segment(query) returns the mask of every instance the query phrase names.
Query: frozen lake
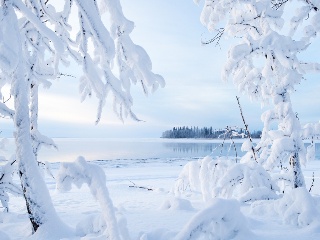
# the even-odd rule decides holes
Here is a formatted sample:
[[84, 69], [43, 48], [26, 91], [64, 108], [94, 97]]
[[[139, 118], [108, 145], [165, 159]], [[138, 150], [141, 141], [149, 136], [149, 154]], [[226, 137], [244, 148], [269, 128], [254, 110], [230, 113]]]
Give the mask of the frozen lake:
[[[65, 161], [72, 161], [80, 155], [84, 156], [88, 160], [124, 160], [137, 159], [141, 160], [152, 159], [201, 158], [210, 154], [219, 155], [222, 149], [222, 154], [227, 155], [231, 143], [225, 143], [224, 146], [221, 146], [222, 141], [214, 140], [175, 139], [159, 139], [156, 138], [152, 139], [54, 139], [59, 148], [58, 150], [42, 148], [39, 158], [49, 162]], [[240, 150], [241, 146], [241, 143], [236, 143], [238, 154], [242, 154]], [[229, 152], [230, 156], [235, 156], [235, 152], [233, 148]]]
[[[222, 145], [222, 140], [183, 139], [164, 139], [158, 138], [146, 139], [142, 138], [134, 139], [108, 139], [98, 138], [94, 139], [88, 138], [77, 139], [73, 138], [56, 138], [54, 140], [58, 146], [58, 150], [50, 149], [43, 147], [40, 151], [39, 156], [39, 160], [53, 162], [74, 161], [79, 155], [83, 156], [88, 160], [136, 160], [171, 159], [171, 160], [184, 158], [188, 159], [201, 158], [208, 155], [217, 156], [221, 155], [226, 156], [236, 156], [235, 148], [232, 145], [230, 149], [230, 140], [228, 140]], [[10, 143], [6, 150], [0, 154], [9, 157], [14, 151], [13, 139], [10, 139]], [[243, 140], [240, 139], [236, 141], [237, 156], [242, 156], [241, 147]], [[316, 155], [317, 159], [320, 159], [320, 143], [316, 143]]]

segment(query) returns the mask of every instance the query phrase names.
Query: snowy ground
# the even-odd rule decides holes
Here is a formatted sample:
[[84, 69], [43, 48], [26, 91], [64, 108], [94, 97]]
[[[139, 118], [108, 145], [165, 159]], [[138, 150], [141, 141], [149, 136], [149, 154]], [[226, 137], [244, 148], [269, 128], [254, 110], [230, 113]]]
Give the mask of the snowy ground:
[[[200, 195], [193, 195], [189, 197], [192, 207], [181, 205], [168, 209], [168, 204], [173, 197], [171, 190], [184, 164], [193, 159], [178, 159], [172, 160], [150, 159], [145, 160], [101, 161], [94, 162], [103, 167], [107, 177], [107, 186], [114, 204], [127, 220], [127, 225], [131, 239], [139, 239], [143, 233], [149, 233], [148, 239], [159, 240], [164, 233], [174, 235], [181, 230], [194, 215], [205, 206]], [[254, 233], [244, 239], [294, 239], [298, 240], [307, 239], [320, 239], [320, 225], [316, 224], [301, 228], [286, 224], [271, 212], [259, 213], [252, 212], [249, 204], [241, 204], [241, 211], [246, 217], [249, 229]], [[62, 220], [73, 228], [86, 217], [100, 212], [99, 204], [93, 199], [88, 188], [83, 186], [80, 190], [73, 186], [71, 191], [63, 193], [59, 192], [55, 189], [55, 180], [46, 175], [46, 181], [57, 211]], [[12, 239], [27, 239], [31, 232], [24, 205], [23, 198], [10, 196], [10, 213], [0, 213], [0, 230]], [[312, 161], [304, 170], [307, 188], [311, 186], [312, 175], [315, 171], [315, 181], [312, 190], [316, 200], [320, 198], [320, 161]], [[59, 164], [53, 162], [52, 169], [54, 174], [56, 174]], [[6, 238], [0, 234], [1, 240]], [[96, 239], [94, 238], [82, 238], [86, 239]]]

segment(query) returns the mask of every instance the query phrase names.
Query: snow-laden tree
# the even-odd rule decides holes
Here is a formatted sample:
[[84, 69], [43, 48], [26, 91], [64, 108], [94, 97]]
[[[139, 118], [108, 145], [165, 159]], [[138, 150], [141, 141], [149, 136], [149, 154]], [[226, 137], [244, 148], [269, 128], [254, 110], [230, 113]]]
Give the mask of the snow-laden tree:
[[[271, 103], [273, 108], [264, 112], [262, 116], [264, 127], [261, 140], [255, 148], [259, 155], [259, 161], [270, 169], [276, 165], [290, 164], [292, 175], [293, 188], [304, 186], [304, 180], [301, 170], [300, 162], [305, 160], [306, 156], [302, 138], [302, 132], [299, 120], [292, 107], [290, 96], [295, 90], [296, 85], [300, 84], [304, 77], [309, 71], [320, 70], [320, 64], [307, 62], [300, 57], [299, 53], [306, 51], [314, 39], [320, 31], [320, 15], [319, 10], [320, 2], [316, 0], [285, 1], [281, 0], [224, 0], [218, 1], [206, 0], [201, 15], [201, 22], [211, 31], [216, 33], [215, 38], [204, 43], [209, 43], [213, 41], [221, 41], [222, 37], [227, 36], [234, 38], [236, 42], [234, 46], [229, 49], [228, 57], [222, 74], [223, 80], [232, 79], [239, 91], [248, 95], [251, 99], [258, 100], [265, 106]], [[271, 127], [275, 122], [279, 128], [272, 132]]]
[[[155, 90], [160, 86], [164, 86], [164, 81], [162, 77], [153, 73], [150, 59], [144, 49], [133, 43], [129, 35], [133, 29], [133, 23], [124, 17], [119, 0], [96, 1], [92, 0], [68, 0], [63, 2], [64, 6], [61, 12], [55, 9], [61, 3], [54, 1], [38, 0], [0, 0], [0, 87], [8, 83], [11, 87], [11, 94], [14, 99], [14, 109], [8, 108], [4, 103], [0, 103], [0, 113], [4, 116], [14, 118], [15, 134], [17, 149], [16, 154], [20, 179], [29, 217], [34, 231], [44, 224], [60, 224], [50, 199], [50, 195], [40, 174], [37, 166], [36, 157], [38, 149], [41, 144], [54, 145], [52, 141], [39, 133], [37, 125], [38, 107], [38, 84], [50, 85], [49, 81], [61, 75], [59, 68], [62, 64], [68, 65], [70, 59], [82, 66], [83, 74], [80, 81], [80, 87], [82, 99], [94, 94], [99, 99], [97, 122], [99, 122], [102, 110], [108, 96], [113, 96], [114, 108], [120, 119], [129, 116], [137, 121], [137, 118], [131, 109], [132, 105], [132, 98], [130, 94], [131, 83], [140, 82], [146, 95], [150, 89]], [[77, 18], [79, 22], [78, 31], [75, 38], [71, 38], [75, 31], [69, 23], [69, 18]], [[106, 24], [102, 19], [104, 12], [109, 17]]]

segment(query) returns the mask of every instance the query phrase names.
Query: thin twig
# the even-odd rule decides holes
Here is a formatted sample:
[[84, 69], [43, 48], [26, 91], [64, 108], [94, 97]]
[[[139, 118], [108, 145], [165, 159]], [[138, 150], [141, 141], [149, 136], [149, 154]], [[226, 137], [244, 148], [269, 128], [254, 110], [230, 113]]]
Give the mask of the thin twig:
[[312, 189], [312, 188], [314, 185], [315, 178], [314, 173], [313, 171], [312, 181], [311, 185], [309, 189], [310, 194]]
[[247, 125], [243, 114], [242, 108], [240, 104], [239, 98], [237, 95], [236, 97], [238, 104], [240, 112], [242, 119], [243, 122], [246, 130], [248, 134], [249, 139], [251, 143], [251, 149], [253, 154], [254, 160], [258, 163], [256, 156], [256, 154], [255, 150], [253, 146], [253, 143], [252, 138], [250, 132], [248, 128], [248, 123]]
[[225, 29], [224, 28], [220, 28], [216, 30], [217, 32], [217, 33], [214, 37], [209, 40], [201, 40], [201, 44], [204, 45], [211, 44], [212, 42], [216, 42], [216, 45], [219, 45], [221, 39], [224, 33]]
[[153, 191], [153, 189], [151, 188], [146, 187], [142, 186], [139, 186], [135, 184], [135, 183], [130, 180], [129, 181], [134, 185], [129, 185], [130, 188], [137, 188], [144, 189], [149, 191]]
[[9, 97], [6, 101], [4, 98], [3, 96], [3, 102], [4, 104], [10, 100], [12, 96], [11, 93]]

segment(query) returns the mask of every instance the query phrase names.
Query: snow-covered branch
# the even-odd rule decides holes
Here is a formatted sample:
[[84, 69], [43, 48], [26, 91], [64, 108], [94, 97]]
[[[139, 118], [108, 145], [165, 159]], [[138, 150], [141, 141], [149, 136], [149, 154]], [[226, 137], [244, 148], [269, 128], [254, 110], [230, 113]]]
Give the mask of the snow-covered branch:
[[75, 162], [71, 163], [61, 163], [61, 167], [57, 176], [57, 189], [61, 191], [67, 191], [71, 189], [71, 185], [73, 184], [80, 188], [83, 184], [87, 184], [92, 194], [99, 202], [104, 219], [107, 225], [107, 228], [105, 232], [112, 240], [122, 239], [118, 227], [118, 223], [115, 215], [115, 211], [106, 186], [106, 177], [104, 171], [97, 165], [89, 163], [82, 157], [78, 157]]

